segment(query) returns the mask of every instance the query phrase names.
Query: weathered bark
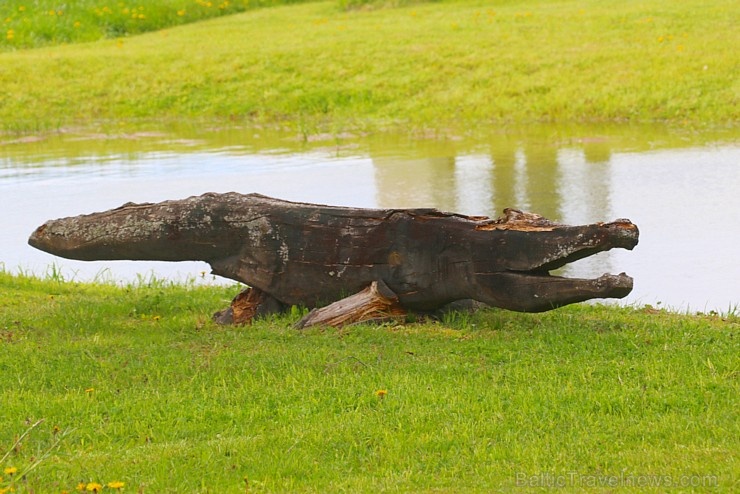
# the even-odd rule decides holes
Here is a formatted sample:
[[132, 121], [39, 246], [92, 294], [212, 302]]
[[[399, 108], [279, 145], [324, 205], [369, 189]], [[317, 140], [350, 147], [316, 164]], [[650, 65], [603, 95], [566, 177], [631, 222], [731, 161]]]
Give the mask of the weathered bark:
[[406, 311], [402, 308], [396, 295], [381, 281], [374, 281], [365, 289], [351, 296], [347, 297], [323, 307], [314, 309], [296, 324], [296, 328], [301, 329], [318, 325], [340, 327], [361, 322], [378, 321], [383, 321], [402, 317], [406, 315]]
[[458, 300], [471, 299], [496, 307], [522, 311], [542, 311], [594, 298], [624, 297], [632, 289], [632, 279], [626, 275], [605, 275], [594, 280], [562, 278], [548, 275], [549, 271], [593, 254], [614, 248], [632, 249], [638, 242], [638, 228], [628, 220], [577, 226], [560, 225], [533, 214], [507, 209], [503, 218], [472, 217], [430, 209], [360, 209], [289, 202], [254, 194], [210, 194], [154, 204], [130, 204], [105, 212], [50, 221], [38, 228], [28, 240], [32, 246], [63, 257], [85, 260], [127, 259], [134, 260], [201, 260], [210, 263], [214, 274], [237, 280], [261, 291], [284, 306], [299, 305], [311, 308], [324, 305], [364, 289], [373, 282], [383, 280], [406, 310], [431, 311]]

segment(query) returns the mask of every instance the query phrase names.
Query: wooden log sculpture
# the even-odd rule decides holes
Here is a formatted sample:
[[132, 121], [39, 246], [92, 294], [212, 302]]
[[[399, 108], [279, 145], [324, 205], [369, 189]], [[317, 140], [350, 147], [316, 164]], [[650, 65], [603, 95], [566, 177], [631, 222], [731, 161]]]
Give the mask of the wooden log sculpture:
[[[471, 299], [492, 306], [516, 311], [537, 312], [595, 298], [622, 298], [632, 290], [633, 280], [625, 274], [606, 274], [594, 279], [571, 279], [549, 275], [550, 271], [587, 256], [614, 248], [632, 249], [638, 243], [639, 229], [627, 219], [574, 227], [558, 224], [534, 214], [506, 208], [502, 218], [474, 217], [428, 209], [361, 209], [290, 202], [255, 194], [210, 193], [181, 200], [139, 204], [130, 203], [105, 212], [47, 221], [30, 236], [29, 245], [56, 255], [78, 260], [151, 260], [170, 261], [201, 260], [210, 264], [214, 274], [247, 284], [251, 289], [237, 297], [230, 308], [214, 316], [221, 322], [246, 322], [256, 315], [278, 312], [293, 305], [317, 308], [365, 290], [374, 282], [381, 283], [364, 296], [363, 307], [376, 306], [369, 317], [377, 318], [379, 314], [397, 315], [403, 311], [432, 311], [456, 301]], [[345, 304], [351, 311], [363, 312], [356, 304]], [[340, 316], [336, 321], [357, 320]], [[338, 316], [334, 305], [332, 317]]]

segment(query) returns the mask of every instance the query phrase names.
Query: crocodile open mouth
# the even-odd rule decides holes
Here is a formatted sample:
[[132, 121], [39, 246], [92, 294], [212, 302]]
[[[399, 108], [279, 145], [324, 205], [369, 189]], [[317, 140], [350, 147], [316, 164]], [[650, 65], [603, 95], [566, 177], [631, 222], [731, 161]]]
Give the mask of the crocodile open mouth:
[[482, 289], [478, 299], [493, 305], [528, 312], [539, 312], [575, 302], [596, 298], [622, 298], [629, 294], [633, 287], [633, 279], [625, 273], [604, 275], [593, 279], [568, 278], [550, 274], [554, 271], [578, 260], [615, 248], [633, 249], [638, 244], [639, 230], [631, 221], [622, 218], [610, 223], [597, 223], [581, 226], [569, 226], [556, 223], [535, 214], [507, 209], [504, 217], [497, 220], [484, 222], [477, 228], [484, 231], [505, 230], [506, 238], [495, 247], [506, 252], [499, 256], [503, 264], [495, 267], [483, 266], [476, 270], [478, 285]]

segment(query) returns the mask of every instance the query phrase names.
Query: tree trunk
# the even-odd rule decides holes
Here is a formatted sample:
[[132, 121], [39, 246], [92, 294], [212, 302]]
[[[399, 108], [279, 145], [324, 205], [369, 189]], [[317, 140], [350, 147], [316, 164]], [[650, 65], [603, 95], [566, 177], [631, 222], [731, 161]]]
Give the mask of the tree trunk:
[[459, 300], [472, 299], [492, 306], [521, 311], [541, 311], [594, 298], [624, 297], [632, 290], [632, 279], [624, 274], [602, 276], [596, 279], [568, 279], [549, 275], [549, 271], [593, 254], [614, 248], [632, 249], [638, 242], [638, 228], [628, 220], [577, 226], [560, 225], [534, 214], [508, 209], [500, 219], [467, 216], [430, 209], [362, 209], [289, 202], [254, 194], [210, 194], [154, 204], [129, 204], [106, 212], [48, 221], [33, 233], [28, 242], [35, 247], [63, 257], [86, 260], [130, 259], [135, 260], [201, 260], [210, 263], [214, 273], [246, 284], [283, 306], [319, 307], [363, 290], [375, 281], [383, 281], [405, 310], [430, 311]]

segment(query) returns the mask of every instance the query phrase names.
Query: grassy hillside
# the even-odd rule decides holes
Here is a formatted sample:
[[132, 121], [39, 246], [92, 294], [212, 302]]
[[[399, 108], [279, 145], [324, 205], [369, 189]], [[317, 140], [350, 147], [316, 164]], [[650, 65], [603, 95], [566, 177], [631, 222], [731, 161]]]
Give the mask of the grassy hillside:
[[3, 0], [0, 4], [0, 50], [15, 50], [50, 45], [95, 41], [100, 39], [124, 37], [245, 11], [256, 8], [301, 2], [306, 0], [158, 0], [143, 2], [132, 1], [80, 0], [62, 3], [55, 0]]
[[740, 472], [740, 448], [737, 315], [677, 315], [651, 309], [610, 308], [583, 305], [532, 316], [496, 310], [434, 322], [302, 331], [290, 328], [297, 315], [239, 328], [214, 326], [207, 315], [227, 304], [236, 288], [173, 286], [153, 279], [130, 287], [44, 281], [0, 272], [0, 404], [0, 492], [65, 492], [123, 482], [125, 492], [491, 492], [525, 486], [564, 486], [568, 492], [633, 492], [638, 485], [646, 492], [736, 491]]
[[665, 2], [661, 0], [607, 2], [533, 1], [484, 2], [467, 0], [416, 4], [403, 8], [342, 10], [336, 1], [255, 10], [142, 35], [88, 43], [0, 53], [0, 120], [5, 130], [28, 131], [115, 120], [204, 119], [246, 120], [291, 127], [327, 130], [396, 128], [463, 127], [502, 122], [555, 121], [669, 122], [676, 125], [737, 125], [740, 70], [738, 12], [731, 0]]

